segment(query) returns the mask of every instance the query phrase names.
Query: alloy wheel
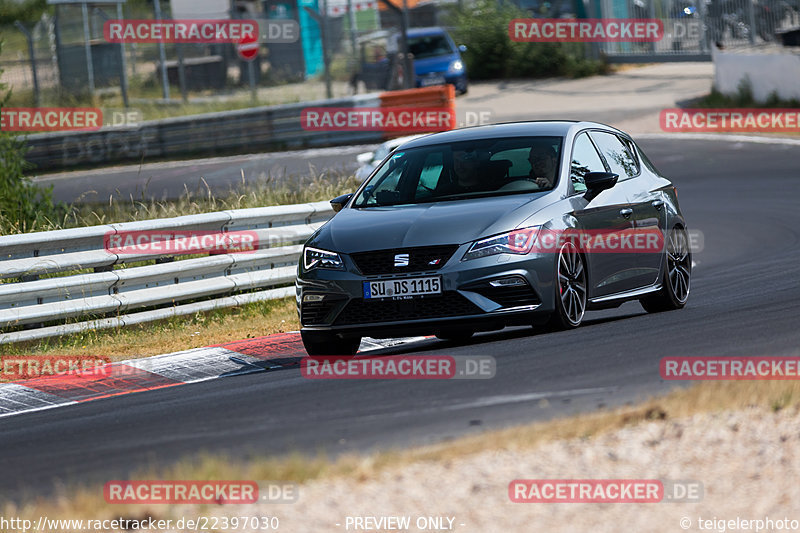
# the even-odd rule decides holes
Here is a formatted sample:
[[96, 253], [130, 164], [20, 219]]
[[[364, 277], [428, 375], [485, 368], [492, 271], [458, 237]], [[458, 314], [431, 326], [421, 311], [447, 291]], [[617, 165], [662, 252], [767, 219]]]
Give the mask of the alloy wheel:
[[573, 327], [580, 324], [586, 309], [587, 293], [586, 271], [582, 259], [573, 243], [567, 243], [559, 250], [558, 267], [558, 273], [559, 295], [564, 316]]
[[674, 295], [680, 304], [685, 303], [688, 298], [690, 288], [691, 268], [691, 262], [686, 234], [682, 228], [671, 231], [667, 244], [667, 258], [668, 278]]

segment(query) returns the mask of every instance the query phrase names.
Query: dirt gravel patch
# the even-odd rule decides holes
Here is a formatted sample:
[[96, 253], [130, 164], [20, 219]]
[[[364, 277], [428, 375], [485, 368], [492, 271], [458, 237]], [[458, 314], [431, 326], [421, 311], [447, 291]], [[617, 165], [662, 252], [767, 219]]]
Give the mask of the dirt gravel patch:
[[[248, 505], [247, 514], [270, 514], [280, 517], [282, 531], [354, 531], [352, 525], [347, 529], [347, 517], [410, 517], [410, 529], [371, 528], [367, 531], [440, 531], [449, 529], [416, 528], [418, 517], [453, 517], [452, 532], [521, 532], [526, 531], [614, 533], [623, 532], [726, 531], [755, 531], [758, 524], [743, 524], [742, 520], [775, 520], [773, 531], [793, 530], [790, 521], [780, 530], [777, 520], [800, 520], [800, 446], [800, 415], [795, 408], [774, 412], [763, 407], [698, 415], [687, 418], [647, 422], [590, 438], [547, 442], [528, 449], [501, 449], [484, 451], [461, 458], [436, 462], [418, 462], [355, 478], [322, 479], [301, 485], [298, 503], [261, 506], [258, 513]], [[704, 486], [702, 501], [690, 503], [511, 503], [508, 494], [509, 482], [516, 479], [647, 479], [699, 481]], [[738, 530], [718, 520], [739, 520]]]

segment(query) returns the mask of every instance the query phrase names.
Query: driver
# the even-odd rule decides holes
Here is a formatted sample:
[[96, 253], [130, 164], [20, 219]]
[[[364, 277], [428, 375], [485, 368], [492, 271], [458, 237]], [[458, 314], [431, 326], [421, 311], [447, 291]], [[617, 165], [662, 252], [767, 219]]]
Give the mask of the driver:
[[480, 184], [480, 170], [482, 163], [480, 156], [477, 150], [453, 150], [453, 192], [468, 192], [475, 191]]
[[528, 159], [531, 165], [530, 179], [534, 180], [539, 187], [543, 189], [554, 187], [557, 167], [557, 155], [555, 150], [552, 146], [546, 145], [535, 145], [530, 150]]

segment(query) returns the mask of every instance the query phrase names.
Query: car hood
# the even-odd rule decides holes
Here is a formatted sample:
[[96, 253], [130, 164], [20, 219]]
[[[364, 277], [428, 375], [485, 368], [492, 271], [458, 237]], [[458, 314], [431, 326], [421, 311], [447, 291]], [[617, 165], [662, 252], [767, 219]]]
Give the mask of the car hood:
[[418, 60], [414, 60], [414, 66], [415, 74], [419, 76], [431, 73], [446, 73], [452, 61], [459, 59], [458, 54], [449, 54], [451, 55], [436, 56]]
[[357, 209], [347, 208], [338, 213], [309, 240], [309, 245], [337, 252], [350, 253], [373, 250], [448, 244], [463, 244], [488, 236], [512, 230], [545, 205], [544, 193], [538, 193], [431, 203], [390, 207], [378, 207]]

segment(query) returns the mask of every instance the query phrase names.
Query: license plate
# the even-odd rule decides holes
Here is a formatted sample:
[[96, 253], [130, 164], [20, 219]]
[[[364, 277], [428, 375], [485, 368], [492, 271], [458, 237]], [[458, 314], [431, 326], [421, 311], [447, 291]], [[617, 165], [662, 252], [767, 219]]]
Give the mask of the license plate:
[[445, 78], [440, 75], [432, 75], [434, 76], [429, 76], [422, 78], [421, 83], [422, 86], [426, 86], [441, 85], [445, 84]]
[[440, 276], [399, 279], [372, 281], [363, 282], [363, 291], [364, 299], [401, 299], [417, 297], [428, 295], [441, 294], [441, 280]]

